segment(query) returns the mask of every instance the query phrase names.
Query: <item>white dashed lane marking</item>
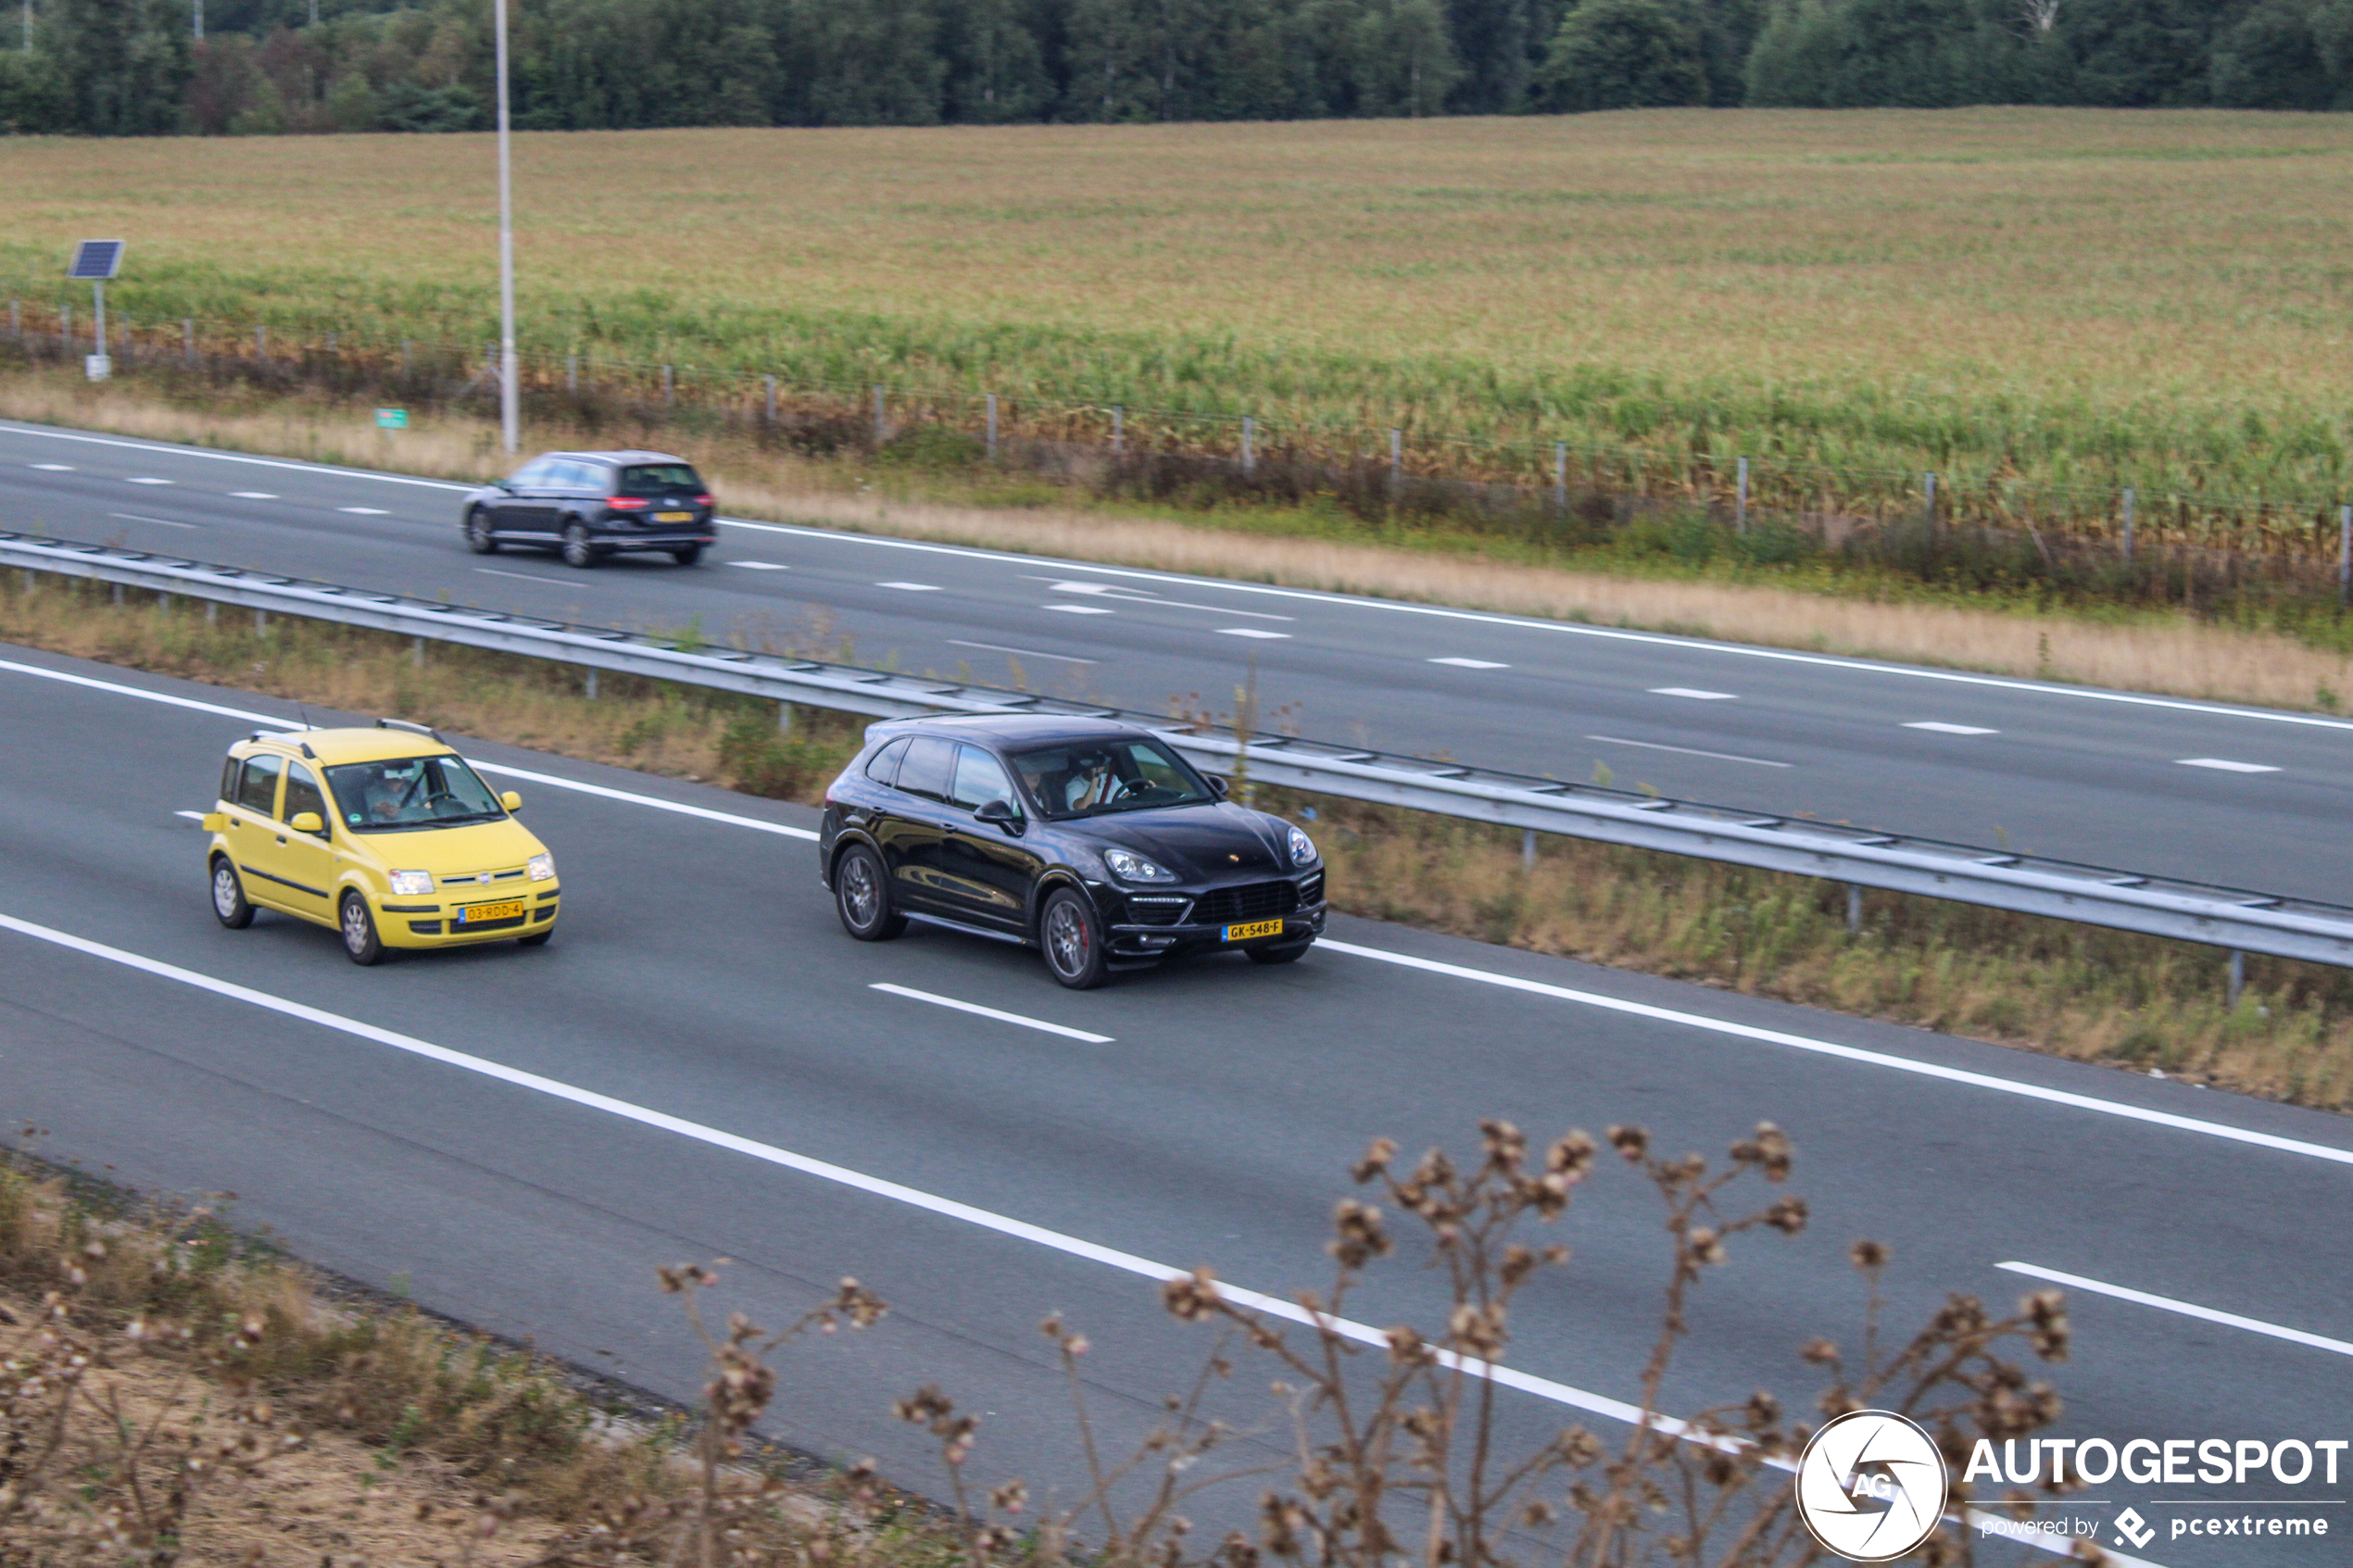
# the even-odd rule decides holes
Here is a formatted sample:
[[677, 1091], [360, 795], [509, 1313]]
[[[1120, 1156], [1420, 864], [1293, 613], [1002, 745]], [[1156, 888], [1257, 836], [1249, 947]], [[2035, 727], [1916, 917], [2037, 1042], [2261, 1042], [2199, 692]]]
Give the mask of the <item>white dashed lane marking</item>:
[[786, 571], [788, 567], [781, 563], [755, 560], [731, 560], [722, 564], [740, 569], [763, 571]]
[[2237, 773], [2265, 773], [2281, 771], [2279, 767], [2224, 759], [2209, 758], [2178, 759], [2178, 765], [2195, 767]]
[[1584, 738], [1600, 743], [1638, 747], [1721, 760], [1785, 769], [1795, 766], [1788, 762], [1768, 759], [1599, 734], [1588, 734]]
[[232, 492], [233, 497], [247, 499], [275, 499], [280, 497], [275, 494], [251, 491]]
[[46, 471], [75, 471], [74, 466], [54, 463], [36, 463], [28, 466], [35, 470]]
[[873, 983], [870, 988], [889, 994], [982, 1017], [1088, 1043], [1104, 1044], [1114, 1042], [1112, 1037], [889, 983]]
[[1506, 663], [1459, 657], [1430, 658], [1428, 661], [1436, 664], [1476, 670], [1492, 670], [1512, 668]]
[[483, 574], [563, 586], [573, 585], [565, 580], [485, 568], [474, 568], [473, 571]]
[[195, 529], [201, 526], [196, 524], [133, 514], [108, 513], [109, 517], [124, 521], [149, 523], [182, 529]]
[[176, 483], [169, 479], [155, 477], [130, 477], [126, 482], [135, 484], [145, 485], [170, 485]]
[[379, 508], [361, 507], [345, 507], [337, 508], [340, 512], [356, 515], [376, 516], [387, 514], [384, 508]]
[[1064, 604], [1050, 604], [1038, 607], [1045, 610], [1079, 615], [1109, 615], [1116, 612], [1107, 608], [1088, 605]]
[[1941, 734], [1973, 736], [2000, 734], [1998, 730], [1989, 728], [1938, 721], [1907, 721], [1903, 727]]
[[940, 591], [938, 585], [903, 581], [878, 582], [875, 585], [879, 587], [910, 592], [930, 592]]
[[1656, 688], [1649, 688], [1653, 695], [1663, 695], [1683, 698], [1702, 700], [1737, 700], [1736, 695], [1709, 690], [1675, 686]]
[[1290, 633], [1253, 628], [1217, 628], [1217, 633], [1254, 639], [1287, 639], [1290, 637]]
[[2347, 1356], [2353, 1356], [2353, 1343], [2212, 1309], [2181, 1299], [2144, 1292], [2032, 1264], [2012, 1261], [1995, 1265], [2002, 1270], [2089, 1292]]
[[957, 639], [946, 639], [950, 646], [1003, 653], [1018, 657], [1047, 659], [1079, 664], [1093, 664], [1099, 662], [1095, 659], [995, 644]]

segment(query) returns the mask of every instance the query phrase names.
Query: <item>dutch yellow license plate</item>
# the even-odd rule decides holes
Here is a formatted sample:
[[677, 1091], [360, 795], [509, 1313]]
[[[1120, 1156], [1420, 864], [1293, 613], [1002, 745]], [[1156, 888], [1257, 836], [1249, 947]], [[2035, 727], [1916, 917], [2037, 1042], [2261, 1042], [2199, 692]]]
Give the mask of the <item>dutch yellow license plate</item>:
[[694, 514], [690, 511], [668, 511], [654, 514], [656, 521], [666, 523], [687, 522], [693, 521]]
[[460, 926], [522, 917], [526, 911], [527, 905], [522, 900], [477, 905], [462, 908], [459, 911], [457, 923]]
[[1284, 928], [1283, 921], [1277, 919], [1250, 922], [1230, 924], [1225, 927], [1223, 939], [1228, 943], [1280, 935]]

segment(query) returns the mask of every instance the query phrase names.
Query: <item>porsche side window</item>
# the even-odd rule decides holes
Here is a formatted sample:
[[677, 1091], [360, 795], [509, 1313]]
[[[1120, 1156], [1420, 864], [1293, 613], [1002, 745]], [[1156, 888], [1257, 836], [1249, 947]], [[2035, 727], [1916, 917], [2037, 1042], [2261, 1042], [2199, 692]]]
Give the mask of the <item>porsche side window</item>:
[[234, 799], [237, 805], [267, 816], [272, 815], [275, 806], [276, 786], [282, 767], [281, 759], [265, 754], [247, 759], [245, 762]]
[[959, 747], [951, 796], [953, 803], [971, 811], [991, 800], [1000, 800], [1019, 810], [1011, 783], [1001, 764], [990, 754], [968, 744]]
[[904, 792], [943, 801], [949, 797], [951, 770], [955, 760], [956, 744], [944, 738], [926, 736], [912, 736], [897, 778], [897, 787]]
[[871, 780], [886, 786], [894, 784], [901, 760], [908, 749], [909, 742], [905, 737], [893, 741], [876, 752], [865, 768], [865, 774]]

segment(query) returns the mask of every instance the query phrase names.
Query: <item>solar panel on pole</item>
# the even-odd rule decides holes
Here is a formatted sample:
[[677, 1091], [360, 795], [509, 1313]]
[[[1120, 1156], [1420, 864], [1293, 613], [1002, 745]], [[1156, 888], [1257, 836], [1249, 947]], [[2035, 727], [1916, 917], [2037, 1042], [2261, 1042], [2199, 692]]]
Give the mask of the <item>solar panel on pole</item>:
[[85, 373], [92, 382], [105, 381], [110, 376], [110, 359], [107, 353], [104, 282], [117, 276], [126, 246], [125, 241], [118, 240], [85, 240], [79, 242], [69, 272], [69, 280], [92, 282], [95, 320], [94, 353], [85, 358]]

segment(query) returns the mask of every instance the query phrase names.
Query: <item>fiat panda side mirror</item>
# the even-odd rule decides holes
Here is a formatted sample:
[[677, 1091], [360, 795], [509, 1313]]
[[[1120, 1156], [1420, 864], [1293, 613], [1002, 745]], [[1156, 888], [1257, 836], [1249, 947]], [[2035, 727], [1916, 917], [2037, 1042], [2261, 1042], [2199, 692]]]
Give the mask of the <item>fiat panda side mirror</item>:
[[1218, 798], [1223, 799], [1227, 796], [1230, 786], [1228, 779], [1223, 775], [1206, 774], [1205, 778], [1213, 792]]
[[319, 813], [312, 811], [296, 812], [286, 823], [290, 830], [297, 833], [315, 835], [322, 834], [325, 831], [323, 820]]
[[502, 793], [499, 797], [501, 806], [510, 813], [519, 812], [523, 805], [520, 792], [508, 791]]
[[1026, 822], [1008, 802], [1001, 798], [993, 798], [982, 803], [974, 812], [975, 822], [999, 826], [1010, 834], [1019, 836], [1026, 831]]

